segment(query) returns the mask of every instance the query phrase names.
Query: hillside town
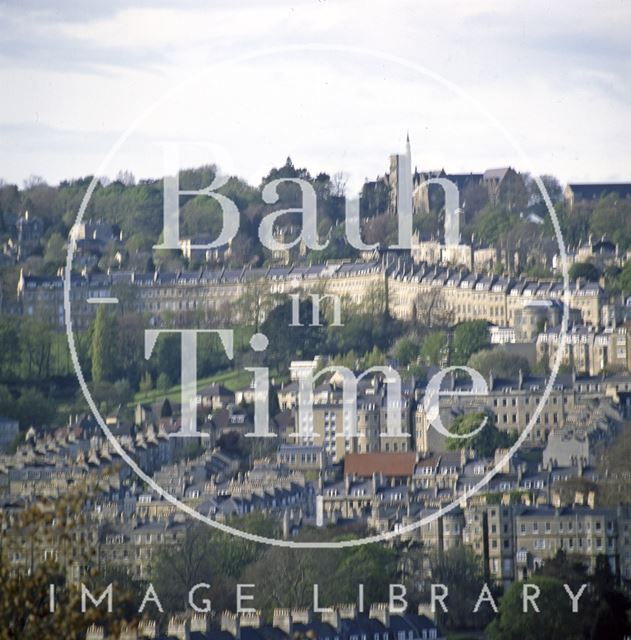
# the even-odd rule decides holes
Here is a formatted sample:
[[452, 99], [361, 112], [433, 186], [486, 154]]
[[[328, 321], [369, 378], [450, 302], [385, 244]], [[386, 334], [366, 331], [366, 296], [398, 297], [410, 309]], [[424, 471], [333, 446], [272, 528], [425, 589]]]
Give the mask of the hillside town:
[[[382, 212], [368, 217], [367, 225], [394, 219], [404, 206], [416, 217], [445, 214], [431, 235], [416, 231], [410, 249], [375, 248], [314, 261], [301, 243], [236, 265], [236, 242], [220, 251], [198, 249], [209, 240], [197, 235], [181, 239], [182, 253], [158, 263], [145, 249], [132, 252], [120, 227], [97, 217], [71, 227], [75, 261], [68, 292], [64, 290], [65, 268], [37, 268], [46, 225], [26, 210], [13, 220], [5, 213], [4, 265], [14, 276], [15, 295], [3, 295], [2, 311], [16, 341], [28, 322], [49, 337], [47, 360], [28, 350], [27, 368], [24, 381], [35, 379], [36, 364], [52, 398], [73, 374], [68, 356], [52, 356], [52, 345], [65, 338], [67, 293], [77, 340], [87, 345], [79, 356], [107, 428], [106, 433], [81, 399], [64, 397], [37, 418], [25, 399], [22, 413], [0, 417], [0, 498], [2, 505], [1, 558], [12, 574], [31, 575], [53, 560], [70, 582], [79, 583], [91, 568], [120, 573], [136, 584], [151, 582], [162, 559], [186, 549], [193, 519], [179, 508], [180, 503], [204, 519], [247, 532], [253, 518], [261, 518], [277, 540], [305, 542], [342, 531], [354, 536], [381, 536], [382, 544], [414, 550], [420, 564], [411, 581], [421, 590], [432, 579], [433, 561], [461, 548], [471, 553], [486, 581], [503, 592], [565, 554], [583, 566], [588, 576], [606, 570], [621, 589], [631, 589], [631, 499], [624, 469], [607, 461], [610, 451], [626, 447], [631, 409], [631, 291], [624, 277], [629, 269], [631, 241], [591, 235], [569, 246], [566, 257], [539, 236], [511, 245], [506, 237], [495, 244], [472, 237], [448, 240], [445, 206], [434, 181], [451, 180], [463, 194], [482, 194], [489, 214], [503, 210], [531, 232], [543, 227], [545, 214], [529, 205], [526, 178], [510, 167], [469, 174], [411, 170], [409, 139], [405, 154], [391, 156], [389, 174], [365, 186], [364, 195], [386, 193]], [[318, 620], [313, 609], [277, 607], [264, 613], [174, 613], [160, 624], [149, 619], [120, 630], [119, 638], [205, 638], [255, 640], [306, 637], [322, 640], [421, 640], [443, 637], [438, 617], [423, 595], [415, 613], [392, 613], [384, 603], [372, 602], [365, 612], [352, 603], [333, 606]], [[157, 363], [144, 364], [137, 336], [145, 329], [224, 328], [238, 326], [249, 328], [237, 349], [239, 364], [252, 364], [248, 340], [261, 331], [288, 344], [270, 346], [270, 438], [256, 438], [254, 412], [258, 389], [214, 346], [204, 379], [195, 391], [198, 438], [176, 437], [183, 428], [178, 353], [160, 349]], [[555, 203], [572, 217], [580, 209], [628, 201], [629, 184], [568, 185]], [[438, 430], [427, 402], [431, 380], [445, 368], [436, 414], [449, 435]], [[50, 535], [36, 537], [23, 517], [34, 509], [50, 516]], [[356, 374], [357, 396], [350, 430], [342, 368]], [[305, 370], [317, 376], [308, 417], [301, 402], [301, 375]], [[388, 379], [360, 372], [394, 370], [401, 383], [396, 405], [391, 403]], [[74, 494], [83, 496], [78, 505], [64, 513], [64, 528], [54, 506]], [[488, 393], [476, 394], [464, 365], [480, 371]], [[296, 237], [294, 221], [276, 231], [278, 239]], [[12, 387], [8, 406], [17, 406], [26, 391]], [[400, 424], [399, 433], [388, 432], [388, 418], [393, 409]], [[87, 630], [89, 640], [107, 637], [98, 623]], [[467, 434], [483, 420], [481, 435], [457, 440], [452, 434]], [[110, 315], [97, 301], [122, 303]], [[133, 472], [127, 457], [152, 481], [151, 485]], [[457, 215], [474, 220], [463, 199]], [[372, 344], [367, 325], [383, 327]], [[354, 316], [368, 323], [348, 330]], [[114, 368], [105, 355], [126, 363]], [[333, 240], [337, 222], [327, 230]], [[291, 339], [294, 326], [303, 332]]]

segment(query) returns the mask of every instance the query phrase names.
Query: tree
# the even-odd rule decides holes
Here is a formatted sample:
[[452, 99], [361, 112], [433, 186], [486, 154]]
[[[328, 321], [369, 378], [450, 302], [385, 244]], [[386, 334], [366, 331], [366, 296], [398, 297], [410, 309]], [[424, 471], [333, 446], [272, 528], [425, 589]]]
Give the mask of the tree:
[[591, 282], [597, 282], [600, 277], [600, 272], [596, 266], [588, 262], [579, 262], [573, 264], [570, 268], [568, 273], [570, 280], [576, 280], [581, 278]]
[[99, 306], [97, 310], [96, 317], [94, 322], [91, 346], [92, 370], [92, 379], [94, 382], [113, 381], [118, 367], [117, 354], [116, 346], [118, 337], [116, 316], [103, 306]]
[[465, 365], [471, 356], [478, 351], [487, 348], [490, 344], [487, 322], [483, 320], [464, 321], [456, 327], [453, 337], [453, 364], [458, 365]]
[[[124, 313], [118, 316], [116, 322], [117, 330], [117, 339], [115, 348], [116, 356], [116, 366], [118, 374], [125, 376], [133, 387], [137, 388], [140, 381], [144, 358], [144, 329], [146, 325], [144, 319], [138, 314], [128, 314]], [[124, 307], [118, 310], [123, 311]]]
[[[77, 545], [77, 527], [86, 526], [81, 523], [87, 498], [92, 497], [72, 490], [70, 494], [61, 496], [51, 503], [38, 502], [8, 517], [2, 514], [2, 534], [0, 542], [0, 640], [39, 640], [45, 638], [61, 638], [71, 640], [84, 640], [89, 625], [96, 624], [106, 627], [106, 637], [118, 637], [122, 621], [137, 617], [137, 598], [127, 589], [122, 589], [117, 580], [113, 580], [113, 611], [109, 614], [104, 606], [96, 607], [89, 606], [83, 614], [81, 610], [81, 596], [78, 583], [68, 580], [68, 569], [72, 563], [82, 567], [81, 580], [92, 593], [101, 593], [109, 582], [99, 584], [94, 560], [96, 550], [89, 535]], [[23, 571], [8, 559], [17, 553], [28, 559]], [[43, 560], [45, 549], [56, 549], [59, 561]], [[55, 611], [50, 612], [49, 587], [55, 585]]]
[[395, 343], [394, 350], [394, 355], [401, 366], [406, 366], [412, 362], [417, 358], [419, 350], [417, 340], [411, 337], [407, 336], [400, 339]]
[[416, 316], [418, 321], [422, 327], [447, 326], [453, 321], [453, 313], [444, 302], [444, 294], [442, 288], [436, 287], [427, 292], [423, 296], [422, 305], [416, 308]]
[[163, 605], [167, 611], [181, 611], [182, 603], [188, 601], [188, 593], [194, 585], [204, 582], [210, 582], [213, 575], [211, 562], [212, 550], [207, 528], [197, 523], [191, 523], [186, 528], [183, 540], [177, 547], [165, 546], [157, 556], [157, 560], [153, 572], [152, 581]]
[[490, 372], [500, 377], [512, 378], [517, 376], [521, 370], [523, 375], [529, 375], [530, 371], [530, 365], [528, 361], [525, 357], [508, 353], [505, 349], [499, 348], [483, 350], [474, 353], [469, 359], [467, 365], [477, 371], [486, 378], [488, 377]]
[[[398, 555], [396, 549], [380, 545], [364, 545], [340, 553], [334, 572], [331, 584], [324, 594], [328, 602], [352, 602], [356, 597], [358, 583], [364, 584], [365, 595], [368, 601], [374, 602], [383, 601], [388, 597], [388, 591], [386, 576], [394, 576], [397, 569]], [[316, 578], [321, 584], [327, 581], [322, 568]]]
[[610, 591], [603, 595], [593, 618], [593, 622], [590, 635], [591, 640], [623, 640], [628, 637], [631, 630], [631, 626], [629, 620], [629, 615], [631, 603], [628, 597], [623, 593], [614, 591]]
[[55, 412], [54, 405], [41, 392], [33, 388], [27, 388], [22, 393], [17, 403], [17, 412], [20, 424], [23, 429], [33, 426], [50, 425], [54, 417]]
[[12, 372], [15, 371], [19, 359], [20, 349], [20, 335], [16, 321], [12, 318], [6, 317], [0, 318], [0, 379], [9, 381], [12, 377]]
[[460, 435], [465, 435], [480, 427], [486, 417], [487, 422], [480, 432], [470, 438], [447, 438], [447, 448], [451, 450], [466, 448], [475, 449], [477, 455], [483, 457], [492, 457], [497, 449], [510, 446], [515, 440], [513, 436], [505, 432], [500, 431], [495, 425], [493, 417], [482, 412], [478, 412], [462, 416], [458, 416], [453, 422], [449, 432]]
[[257, 278], [247, 283], [244, 292], [235, 305], [236, 309], [236, 314], [246, 322], [252, 322], [254, 327], [254, 331], [258, 333], [260, 323], [264, 320], [269, 311], [275, 306], [275, 302], [274, 298], [269, 291], [269, 287], [265, 281]]
[[442, 554], [437, 554], [430, 558], [432, 582], [446, 585], [448, 589], [448, 612], [443, 612], [441, 608], [437, 607], [438, 619], [439, 623], [451, 629], [464, 629], [479, 628], [488, 623], [492, 611], [488, 605], [483, 605], [477, 614], [472, 615], [472, 610], [484, 583], [484, 573], [481, 559], [474, 554], [470, 548], [462, 546], [449, 549]]
[[603, 595], [612, 588], [615, 583], [615, 577], [611, 569], [607, 556], [603, 554], [599, 554], [597, 557], [592, 580], [596, 593]]
[[171, 386], [171, 381], [169, 377], [166, 373], [163, 372], [158, 375], [156, 382], [156, 389], [160, 391], [164, 391], [168, 390]]
[[20, 335], [23, 354], [23, 359], [26, 366], [26, 374], [28, 378], [35, 378], [38, 380], [42, 380], [48, 377], [50, 373], [53, 337], [49, 323], [45, 320], [39, 317], [32, 317], [24, 320], [21, 325]]
[[585, 636], [596, 640], [614, 638], [620, 640], [627, 637], [631, 630], [628, 615], [631, 606], [631, 602], [626, 594], [614, 588], [616, 580], [606, 555], [601, 554], [596, 557], [596, 565], [592, 575], [588, 574], [587, 565], [580, 556], [569, 555], [562, 550], [558, 550], [554, 558], [548, 560], [535, 572], [539, 576], [547, 576], [569, 585], [573, 593], [577, 593], [583, 584], [588, 584], [589, 588], [581, 595], [579, 614], [585, 630]]
[[[543, 195], [534, 179], [531, 178], [526, 181], [529, 209], [534, 213], [543, 217], [548, 216], [548, 210]], [[553, 206], [562, 201], [563, 193], [561, 185], [556, 177], [549, 175], [541, 175], [540, 178], [550, 199]]]
[[362, 362], [364, 370], [366, 370], [376, 366], [383, 366], [385, 362], [385, 357], [382, 351], [375, 345], [372, 350], [365, 354]]
[[631, 294], [631, 261], [627, 261], [617, 277], [617, 284], [622, 292], [628, 295]]
[[0, 385], [0, 415], [14, 418], [17, 417], [16, 405], [15, 400], [8, 387], [4, 385]]
[[487, 628], [488, 637], [492, 640], [541, 640], [545, 638], [562, 638], [566, 640], [581, 640], [583, 636], [583, 617], [572, 612], [570, 599], [565, 591], [561, 580], [544, 576], [535, 576], [528, 580], [540, 589], [540, 595], [536, 601], [540, 610], [539, 614], [531, 610], [523, 612], [522, 591], [522, 583], [518, 582], [513, 583], [500, 601], [498, 614]]
[[65, 241], [59, 232], [53, 232], [48, 240], [44, 254], [44, 262], [56, 267], [60, 267], [64, 262], [65, 256]]
[[619, 245], [622, 250], [628, 249], [631, 245], [631, 198], [620, 199], [616, 194], [611, 194], [600, 199], [594, 208], [589, 219], [590, 231], [598, 237], [605, 236], [610, 240]]
[[487, 244], [497, 244], [501, 237], [505, 237], [509, 233], [514, 230], [519, 221], [519, 216], [515, 214], [511, 214], [502, 207], [494, 205], [488, 205], [482, 211], [476, 220], [473, 228], [476, 238]]
[[441, 365], [446, 358], [448, 345], [448, 334], [444, 331], [434, 331], [426, 335], [421, 346], [420, 357], [423, 362], [428, 365]]
[[150, 372], [148, 370], [142, 377], [140, 381], [139, 390], [141, 392], [147, 392], [153, 389], [153, 380]]
[[[156, 383], [157, 389], [164, 389], [169, 387], [173, 383], [179, 383], [181, 375], [181, 364], [180, 360], [181, 356], [180, 339], [179, 335], [175, 334], [167, 334], [159, 337], [156, 344], [155, 353], [156, 368], [159, 373]], [[168, 380], [166, 387], [160, 386]]]
[[271, 310], [262, 324], [261, 331], [268, 337], [269, 343], [265, 358], [270, 365], [280, 371], [287, 368], [292, 359], [311, 359], [322, 350], [322, 328], [317, 326], [310, 326], [312, 318], [312, 308], [311, 301], [300, 301], [298, 315], [301, 326], [290, 326], [292, 322], [292, 305], [290, 300]]

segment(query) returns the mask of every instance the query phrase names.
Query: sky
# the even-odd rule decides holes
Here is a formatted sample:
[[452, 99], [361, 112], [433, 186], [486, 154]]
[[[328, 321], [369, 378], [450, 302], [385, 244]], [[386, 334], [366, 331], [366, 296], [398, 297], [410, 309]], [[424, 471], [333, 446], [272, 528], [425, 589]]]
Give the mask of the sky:
[[179, 167], [216, 163], [224, 173], [238, 174], [254, 184], [290, 156], [296, 166], [306, 166], [312, 172], [344, 173], [351, 189], [388, 170], [388, 154], [403, 150], [407, 133], [411, 139], [413, 165], [421, 169], [445, 168], [449, 172], [477, 172], [507, 164], [534, 174], [552, 173], [565, 182], [596, 181], [631, 181], [631, 4], [630, 0], [538, 2], [506, 2], [479, 0], [370, 2], [365, 0], [211, 1], [111, 0], [107, 2], [0, 0], [0, 178], [20, 184], [34, 174], [52, 183], [88, 175], [113, 176], [125, 169], [139, 178], [160, 177], [177, 157]]

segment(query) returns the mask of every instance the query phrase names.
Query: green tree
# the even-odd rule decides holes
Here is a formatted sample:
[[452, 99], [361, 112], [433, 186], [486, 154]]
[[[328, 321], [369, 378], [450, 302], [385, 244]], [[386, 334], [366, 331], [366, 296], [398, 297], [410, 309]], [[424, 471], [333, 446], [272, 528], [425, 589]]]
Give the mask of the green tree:
[[478, 412], [457, 417], [453, 422], [450, 429], [451, 434], [466, 435], [479, 428], [486, 417], [487, 422], [480, 432], [469, 438], [447, 438], [447, 448], [451, 450], [470, 448], [475, 449], [477, 455], [484, 457], [489, 457], [493, 456], [497, 448], [504, 448], [510, 446], [515, 440], [514, 435], [499, 430], [496, 426], [492, 415], [488, 415], [482, 412]]
[[446, 332], [442, 331], [434, 331], [426, 335], [423, 341], [420, 352], [421, 359], [425, 364], [438, 366], [442, 363], [445, 356], [448, 345], [448, 336]]
[[597, 282], [600, 277], [600, 272], [596, 266], [588, 262], [576, 262], [570, 268], [568, 273], [570, 280], [574, 280], [581, 278], [591, 282]]
[[[529, 210], [545, 218], [548, 214], [548, 210], [543, 195], [534, 179], [526, 180], [526, 186], [528, 194], [529, 206]], [[556, 177], [548, 175], [539, 176], [552, 203], [554, 205], [562, 201], [563, 195], [562, 187]]]
[[155, 349], [155, 359], [157, 372], [159, 372], [156, 383], [156, 387], [162, 389], [159, 385], [164, 383], [165, 379], [169, 381], [167, 387], [172, 383], [179, 383], [181, 376], [181, 356], [180, 337], [176, 334], [167, 333], [158, 338]]
[[117, 333], [117, 321], [115, 315], [109, 311], [103, 306], [99, 306], [97, 310], [96, 317], [94, 322], [91, 346], [92, 374], [92, 378], [93, 382], [114, 381], [118, 366], [116, 345], [118, 336]]
[[631, 261], [627, 261], [617, 277], [617, 284], [621, 291], [628, 295], [631, 294]]
[[591, 214], [589, 223], [591, 232], [598, 237], [605, 236], [610, 240], [620, 245], [621, 250], [627, 250], [631, 245], [631, 198], [620, 199], [616, 194], [611, 194], [598, 201]]
[[207, 528], [200, 525], [191, 523], [187, 527], [182, 542], [177, 547], [165, 546], [157, 556], [157, 560], [153, 569], [152, 582], [166, 611], [172, 612], [181, 610], [182, 602], [187, 602], [190, 589], [196, 584], [203, 582], [210, 582], [213, 575], [211, 560], [212, 554], [211, 541]]
[[20, 424], [23, 429], [33, 426], [50, 425], [54, 419], [55, 413], [54, 406], [51, 401], [47, 398], [38, 390], [34, 388], [27, 388], [22, 393], [17, 403], [17, 412]]
[[15, 400], [8, 387], [4, 385], [0, 385], [0, 415], [14, 418], [17, 417], [17, 409]]
[[[327, 595], [327, 600], [331, 602], [352, 602], [356, 597], [358, 583], [364, 584], [365, 594], [368, 601], [376, 602], [385, 600], [388, 595], [384, 577], [396, 575], [398, 556], [396, 549], [379, 545], [365, 545], [341, 553]], [[325, 575], [318, 575], [317, 578], [321, 584], [326, 581]]]
[[64, 239], [60, 233], [56, 232], [51, 234], [48, 240], [44, 254], [44, 262], [55, 267], [59, 267], [64, 263], [65, 257], [65, 243]]
[[472, 614], [472, 610], [479, 595], [481, 587], [485, 583], [483, 566], [480, 558], [474, 554], [470, 548], [462, 546], [449, 549], [442, 554], [437, 554], [430, 558], [432, 582], [446, 585], [449, 593], [447, 604], [448, 612], [443, 612], [441, 608], [437, 609], [439, 623], [450, 629], [470, 629], [483, 627], [489, 622], [492, 612], [490, 605], [482, 605], [477, 614]]
[[290, 326], [292, 322], [292, 305], [290, 300], [271, 310], [261, 326], [261, 331], [268, 337], [269, 345], [266, 354], [266, 359], [270, 365], [280, 371], [288, 368], [290, 361], [297, 359], [309, 359], [322, 352], [322, 327], [310, 326], [312, 318], [312, 307], [310, 301], [300, 301], [298, 318], [302, 326]]
[[26, 372], [26, 376], [31, 379], [35, 378], [40, 381], [50, 376], [53, 336], [49, 323], [45, 320], [39, 317], [32, 317], [22, 321], [20, 329], [20, 341], [22, 349], [22, 357]]
[[364, 355], [363, 362], [363, 366], [364, 370], [377, 366], [383, 366], [385, 361], [385, 357], [382, 351], [375, 345], [372, 350]]
[[401, 337], [395, 344], [394, 349], [394, 355], [401, 366], [406, 366], [412, 362], [417, 358], [419, 352], [418, 343], [416, 339], [410, 336]]
[[453, 364], [458, 365], [465, 365], [471, 356], [475, 353], [490, 346], [490, 340], [487, 322], [483, 320], [474, 320], [460, 323], [454, 331], [453, 340]]
[[516, 377], [521, 369], [523, 375], [529, 375], [530, 371], [530, 365], [528, 361], [525, 357], [511, 354], [501, 348], [496, 348], [488, 350], [482, 350], [475, 353], [469, 358], [467, 365], [477, 371], [486, 378], [491, 371], [496, 375], [500, 377]]
[[147, 392], [153, 389], [153, 380], [150, 372], [148, 370], [142, 377], [140, 382], [139, 389], [140, 392]]
[[0, 379], [8, 381], [12, 379], [12, 375], [19, 363], [20, 347], [20, 334], [15, 319], [3, 316], [0, 320]]
[[167, 373], [161, 372], [158, 376], [156, 383], [156, 389], [160, 391], [164, 391], [168, 390], [171, 386], [171, 381]]
[[593, 617], [593, 622], [590, 632], [590, 640], [623, 640], [628, 637], [631, 630], [631, 626], [629, 620], [629, 616], [631, 605], [629, 598], [623, 593], [616, 591], [609, 591], [599, 599], [599, 603]]
[[516, 214], [511, 214], [502, 207], [494, 205], [487, 205], [481, 212], [474, 225], [474, 231], [477, 238], [488, 244], [497, 244], [498, 240], [509, 233], [519, 224], [519, 216]]
[[549, 638], [563, 638], [563, 640], [579, 640], [583, 639], [583, 617], [572, 612], [570, 599], [565, 591], [561, 580], [544, 576], [535, 576], [528, 581], [540, 588], [540, 595], [536, 601], [540, 610], [538, 614], [531, 609], [527, 612], [523, 612], [522, 583], [516, 582], [511, 585], [500, 601], [498, 614], [486, 629], [490, 640], [541, 640]]

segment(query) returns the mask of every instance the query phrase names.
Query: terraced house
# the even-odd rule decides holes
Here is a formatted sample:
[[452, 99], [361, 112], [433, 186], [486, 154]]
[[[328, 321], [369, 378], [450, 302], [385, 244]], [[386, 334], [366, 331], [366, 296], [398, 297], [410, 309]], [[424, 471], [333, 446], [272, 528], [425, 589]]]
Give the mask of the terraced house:
[[[107, 274], [73, 275], [70, 296], [74, 324], [78, 328], [87, 327], [95, 312], [94, 307], [85, 301], [89, 298], [116, 296], [130, 310], [149, 315], [154, 323], [167, 314], [182, 323], [194, 317], [219, 317], [253, 288], [272, 295], [299, 293], [333, 294], [356, 304], [365, 304], [387, 295], [388, 309], [394, 317], [405, 319], [416, 317], [430, 324], [451, 323], [479, 319], [501, 326], [514, 326], [525, 306], [536, 301], [558, 306], [563, 300], [563, 288], [561, 282], [526, 280], [471, 272], [467, 269], [414, 263], [409, 259], [386, 257], [365, 262], [325, 264], [302, 266], [210, 270], [204, 269], [193, 272], [164, 272], [146, 273], [114, 271]], [[20, 312], [26, 315], [44, 313], [60, 327], [64, 326], [63, 282], [61, 277], [30, 276], [21, 272], [17, 288]], [[583, 324], [600, 328], [602, 323], [602, 309], [606, 302], [603, 290], [595, 283], [579, 282], [573, 284], [569, 293], [569, 307]], [[547, 320], [552, 327], [558, 312]]]

